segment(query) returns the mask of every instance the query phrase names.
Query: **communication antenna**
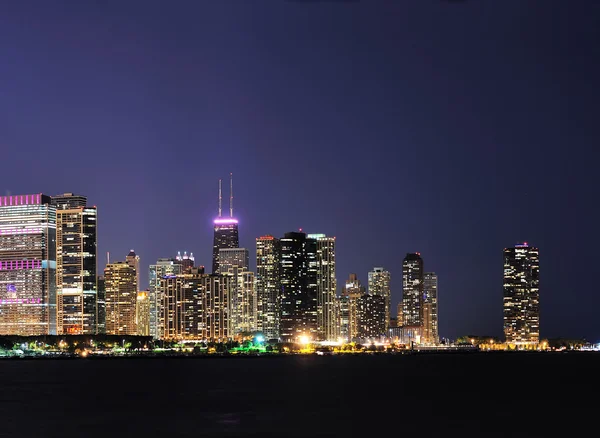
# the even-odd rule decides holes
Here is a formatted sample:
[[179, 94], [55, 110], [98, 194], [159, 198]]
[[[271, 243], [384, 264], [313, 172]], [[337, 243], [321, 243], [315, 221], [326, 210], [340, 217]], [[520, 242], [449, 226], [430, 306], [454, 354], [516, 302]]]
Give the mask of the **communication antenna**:
[[107, 264], [110, 264], [110, 252], [107, 251]]
[[230, 173], [230, 217], [233, 218], [233, 186], [232, 173]]
[[220, 218], [222, 214], [222, 187], [221, 189], [222, 182], [220, 178], [219, 180], [219, 186], [218, 205], [218, 217]]

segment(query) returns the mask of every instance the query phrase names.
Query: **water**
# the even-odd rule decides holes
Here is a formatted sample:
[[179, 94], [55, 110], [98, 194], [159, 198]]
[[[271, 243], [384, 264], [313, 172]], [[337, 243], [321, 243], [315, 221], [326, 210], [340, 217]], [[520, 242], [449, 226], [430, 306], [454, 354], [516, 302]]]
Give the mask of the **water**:
[[14, 437], [140, 437], [255, 436], [262, 437], [365, 436], [434, 436], [442, 434], [457, 436], [554, 436], [562, 431], [574, 436], [594, 422], [597, 414], [597, 374], [600, 364], [600, 353], [476, 353], [455, 354], [263, 357], [254, 358], [86, 359], [62, 360], [0, 360], [0, 435]]

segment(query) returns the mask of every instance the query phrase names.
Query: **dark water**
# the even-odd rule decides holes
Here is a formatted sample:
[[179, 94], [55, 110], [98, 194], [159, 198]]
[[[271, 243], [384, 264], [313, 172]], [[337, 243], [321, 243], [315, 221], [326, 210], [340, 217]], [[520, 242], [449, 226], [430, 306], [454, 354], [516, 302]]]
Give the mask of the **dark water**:
[[477, 354], [437, 354], [406, 356], [320, 356], [260, 358], [57, 360], [0, 360], [0, 435], [15, 437], [105, 437], [254, 436], [365, 436], [436, 436], [442, 434], [457, 436], [553, 436], [563, 433], [575, 436], [597, 422], [600, 357], [598, 353], [540, 353], [536, 354], [481, 353]]

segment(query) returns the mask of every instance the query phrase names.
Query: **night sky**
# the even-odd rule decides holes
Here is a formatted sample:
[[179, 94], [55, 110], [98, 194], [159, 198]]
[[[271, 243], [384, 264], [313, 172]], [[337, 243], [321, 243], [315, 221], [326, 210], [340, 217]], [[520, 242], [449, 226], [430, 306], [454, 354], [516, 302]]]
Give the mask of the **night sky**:
[[337, 236], [337, 274], [340, 286], [352, 271], [366, 284], [369, 269], [381, 265], [392, 272], [393, 313], [401, 295], [401, 264], [406, 252], [421, 252], [427, 270], [439, 274], [440, 335], [453, 338], [465, 334], [502, 335], [502, 249], [524, 240], [541, 249], [541, 337], [584, 337], [600, 341], [598, 267], [597, 151], [600, 144], [600, 3], [595, 1], [409, 1], [317, 2], [272, 0], [51, 2], [39, 0], [0, 3], [0, 193], [9, 194], [73, 192], [86, 195], [99, 209], [99, 267], [110, 250], [112, 260], [123, 260], [132, 247], [142, 258], [145, 288], [147, 264], [184, 250], [195, 253], [197, 263], [211, 266], [212, 220], [217, 212], [217, 180], [234, 174], [235, 214], [240, 220], [240, 244], [255, 254], [255, 238], [267, 233], [279, 236], [294, 230]]

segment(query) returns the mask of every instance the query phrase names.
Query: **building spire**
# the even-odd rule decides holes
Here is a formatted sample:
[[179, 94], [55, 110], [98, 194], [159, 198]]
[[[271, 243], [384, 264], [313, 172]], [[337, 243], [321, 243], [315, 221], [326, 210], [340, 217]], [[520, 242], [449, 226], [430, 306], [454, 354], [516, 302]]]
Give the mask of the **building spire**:
[[222, 191], [221, 186], [222, 182], [220, 178], [219, 180], [219, 185], [218, 204], [218, 217], [220, 218], [222, 214]]
[[233, 186], [232, 173], [230, 173], [230, 217], [233, 218]]

